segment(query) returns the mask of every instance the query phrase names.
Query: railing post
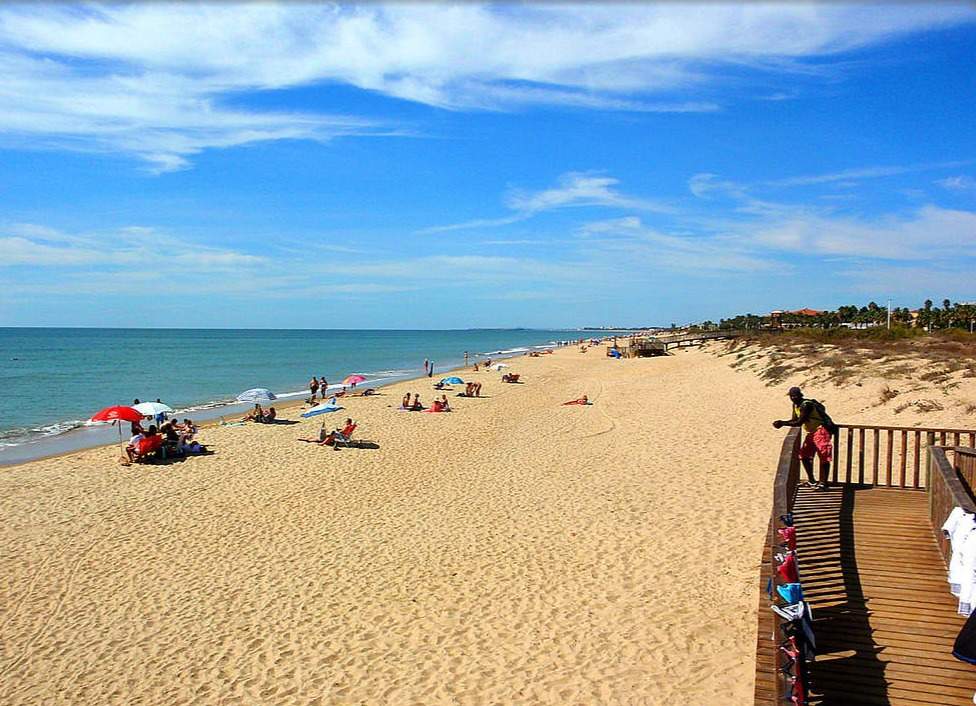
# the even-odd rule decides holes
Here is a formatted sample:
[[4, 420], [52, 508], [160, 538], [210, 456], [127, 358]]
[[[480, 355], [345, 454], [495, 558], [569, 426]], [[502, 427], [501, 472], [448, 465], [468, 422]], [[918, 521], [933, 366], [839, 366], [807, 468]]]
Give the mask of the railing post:
[[865, 429], [861, 428], [858, 431], [858, 441], [859, 445], [858, 458], [858, 483], [863, 485], [864, 481], [865, 451]]
[[852, 464], [853, 460], [854, 432], [853, 427], [848, 427], [847, 430], [846, 441], [847, 445], [846, 466], [846, 476], [844, 482], [848, 483], [852, 483]]
[[932, 449], [935, 444], [935, 433], [931, 431], [926, 433], [927, 452], [926, 457], [926, 476], [925, 481], [927, 489], [931, 480], [932, 454]]

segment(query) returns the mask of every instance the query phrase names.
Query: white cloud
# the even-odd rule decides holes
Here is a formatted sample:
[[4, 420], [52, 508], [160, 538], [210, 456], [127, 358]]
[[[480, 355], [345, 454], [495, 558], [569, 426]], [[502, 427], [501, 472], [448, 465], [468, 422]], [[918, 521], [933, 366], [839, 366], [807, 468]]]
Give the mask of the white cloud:
[[976, 212], [953, 210], [927, 205], [907, 216], [884, 216], [870, 220], [847, 217], [830, 217], [807, 213], [765, 224], [740, 226], [742, 234], [758, 245], [785, 251], [811, 254], [820, 257], [832, 255], [869, 258], [879, 260], [940, 260], [974, 252], [976, 248]]
[[937, 184], [948, 190], [955, 191], [971, 191], [976, 190], [976, 179], [965, 175], [958, 175], [949, 177], [936, 181]]
[[909, 173], [954, 167], [971, 164], [971, 160], [905, 165], [875, 166], [849, 169], [831, 173], [791, 177], [761, 182], [763, 186], [776, 186], [787, 187], [813, 185], [837, 182], [845, 186], [853, 186], [857, 183], [850, 180], [864, 179], [872, 179]]
[[200, 271], [217, 272], [257, 266], [265, 262], [265, 258], [257, 256], [185, 241], [144, 228], [134, 227], [97, 235], [66, 234], [50, 228], [33, 224], [17, 224], [0, 231], [0, 268], [26, 265], [57, 268], [129, 267], [150, 269], [162, 272], [171, 271]]
[[283, 139], [328, 140], [341, 135], [399, 134], [401, 128], [363, 117], [249, 108], [246, 98], [255, 92], [311, 86], [324, 90], [322, 104], [328, 105], [328, 85], [341, 84], [446, 109], [515, 109], [527, 106], [548, 105], [607, 110], [687, 112], [717, 110], [717, 101], [688, 93], [713, 85], [729, 65], [767, 72], [809, 71], [808, 57], [821, 59], [918, 31], [973, 21], [976, 13], [962, 5], [725, 4], [587, 5], [370, 4], [359, 6], [261, 3], [72, 5], [27, 3], [0, 7], [0, 134], [17, 146], [122, 153], [142, 159], [156, 171], [181, 169], [201, 150]]
[[586, 239], [599, 241], [599, 250], [617, 257], [625, 257], [630, 265], [643, 264], [654, 269], [666, 268], [697, 273], [720, 271], [757, 271], [771, 268], [773, 263], [756, 249], [751, 251], [738, 239], [715, 233], [707, 234], [685, 232], [667, 233], [645, 226], [638, 217], [625, 217], [615, 219], [586, 223], [578, 231]]
[[570, 207], [594, 207], [619, 208], [661, 213], [674, 213], [676, 208], [660, 200], [624, 195], [614, 188], [619, 183], [618, 179], [596, 173], [582, 172], [570, 172], [560, 176], [555, 187], [534, 192], [518, 189], [510, 190], [505, 199], [505, 205], [515, 213], [508, 216], [490, 219], [479, 219], [453, 224], [426, 228], [421, 232], [428, 233], [446, 232], [466, 229], [489, 228], [507, 225], [526, 220], [540, 213]]

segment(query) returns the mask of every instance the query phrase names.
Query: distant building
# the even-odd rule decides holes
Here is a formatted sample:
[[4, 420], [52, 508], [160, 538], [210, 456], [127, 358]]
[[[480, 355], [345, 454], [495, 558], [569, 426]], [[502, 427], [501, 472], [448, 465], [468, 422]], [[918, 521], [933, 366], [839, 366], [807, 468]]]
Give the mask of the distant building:
[[801, 322], [783, 322], [784, 315], [800, 316], [807, 317], [817, 317], [825, 312], [807, 308], [797, 310], [790, 311], [778, 310], [770, 311], [769, 320], [769, 327], [777, 329], [799, 328], [807, 325]]

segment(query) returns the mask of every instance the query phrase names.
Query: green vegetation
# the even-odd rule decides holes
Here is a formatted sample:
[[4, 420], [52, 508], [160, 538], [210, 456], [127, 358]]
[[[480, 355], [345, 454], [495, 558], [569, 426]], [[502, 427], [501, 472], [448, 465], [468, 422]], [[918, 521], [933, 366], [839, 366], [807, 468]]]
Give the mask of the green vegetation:
[[[895, 339], [918, 335], [923, 331], [943, 331], [970, 332], [976, 322], [976, 305], [971, 303], [959, 304], [944, 298], [941, 307], [934, 307], [933, 300], [928, 300], [914, 313], [907, 308], [893, 308], [891, 314], [892, 330], [874, 333], [878, 327], [885, 327], [887, 320], [887, 309], [873, 302], [861, 307], [850, 305], [812, 315], [784, 312], [779, 317], [779, 324], [787, 328], [799, 326], [830, 332], [837, 331], [836, 335], [846, 335], [839, 332], [855, 327], [862, 327], [858, 333], [862, 335], [869, 331], [885, 339]], [[709, 320], [699, 324], [694, 328], [713, 329], [752, 329], [777, 328], [770, 315], [745, 314], [721, 320], [717, 325]]]

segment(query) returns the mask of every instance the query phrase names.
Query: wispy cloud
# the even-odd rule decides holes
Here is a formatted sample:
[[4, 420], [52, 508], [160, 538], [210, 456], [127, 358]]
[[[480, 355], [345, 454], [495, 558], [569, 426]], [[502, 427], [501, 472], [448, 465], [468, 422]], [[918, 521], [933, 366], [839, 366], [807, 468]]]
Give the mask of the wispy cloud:
[[773, 260], [756, 248], [750, 250], [740, 239], [732, 238], [720, 233], [665, 232], [645, 226], [637, 216], [586, 223], [578, 231], [583, 238], [599, 241], [599, 248], [603, 251], [626, 257], [631, 265], [641, 263], [658, 270], [663, 269], [695, 272], [736, 271], [752, 271], [767, 270], [775, 265]]
[[972, 164], [974, 160], [956, 160], [943, 162], [906, 165], [874, 166], [848, 169], [830, 173], [811, 175], [798, 176], [760, 182], [764, 186], [794, 187], [839, 182], [846, 182], [862, 179], [872, 179], [911, 173], [941, 169], [947, 169]]
[[965, 191], [976, 191], [976, 179], [966, 175], [957, 175], [938, 180], [935, 183], [948, 190], [960, 192]]
[[830, 255], [869, 258], [876, 260], [919, 260], [934, 261], [976, 251], [976, 212], [953, 210], [927, 205], [906, 216], [887, 216], [871, 219], [804, 214], [760, 225], [753, 223], [740, 229], [754, 243], [784, 251], [812, 254], [822, 257]]
[[182, 169], [201, 151], [285, 139], [326, 141], [337, 137], [410, 133], [411, 128], [364, 116], [249, 107], [249, 96], [293, 87], [314, 87], [328, 106], [331, 86], [338, 84], [448, 110], [513, 110], [536, 106], [625, 111], [694, 112], [717, 110], [718, 101], [699, 95], [732, 65], [770, 74], [812, 69], [805, 58], [825, 59], [917, 31], [974, 21], [976, 14], [967, 6], [935, 3], [924, 5], [765, 4], [709, 5], [707, 13], [689, 2], [654, 5], [586, 5], [372, 4], [353, 6], [293, 3], [191, 4], [149, 3], [83, 5], [26, 3], [5, 5], [0, 12], [0, 133], [7, 145], [125, 154], [141, 159], [155, 171]]
[[436, 233], [460, 230], [498, 227], [523, 221], [543, 212], [572, 207], [597, 207], [625, 209], [662, 213], [675, 213], [675, 207], [661, 200], [631, 196], [620, 192], [615, 188], [620, 180], [599, 173], [587, 172], [570, 172], [560, 176], [555, 187], [538, 191], [530, 191], [519, 189], [510, 190], [505, 199], [505, 205], [514, 213], [498, 218], [480, 219], [422, 229], [422, 233]]

